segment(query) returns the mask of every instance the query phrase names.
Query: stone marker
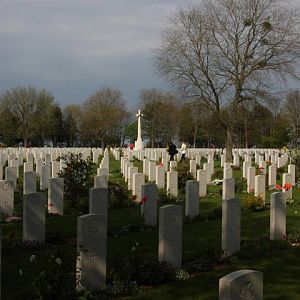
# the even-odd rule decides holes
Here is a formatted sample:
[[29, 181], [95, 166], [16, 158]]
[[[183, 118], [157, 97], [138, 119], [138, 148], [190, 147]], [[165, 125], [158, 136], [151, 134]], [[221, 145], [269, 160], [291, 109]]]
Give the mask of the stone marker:
[[250, 270], [240, 270], [231, 273], [223, 277], [219, 281], [219, 300], [263, 300], [263, 273], [258, 271]]
[[169, 263], [174, 267], [181, 268], [182, 258], [182, 207], [177, 205], [166, 205], [159, 208], [159, 252], [158, 257], [159, 261], [165, 261]]
[[43, 160], [39, 159], [37, 159], [36, 162], [36, 172], [37, 176], [41, 177], [42, 172]]
[[136, 167], [129, 167], [128, 170], [128, 182], [127, 180], [128, 186], [128, 190], [132, 190], [133, 186], [133, 175], [136, 173], [138, 173], [138, 168]]
[[284, 173], [282, 179], [282, 192], [283, 192], [285, 197], [285, 201], [287, 200], [291, 200], [293, 198], [292, 189], [292, 175], [289, 173]]
[[97, 175], [95, 176], [94, 177], [94, 188], [108, 188], [108, 177], [104, 175], [99, 176]]
[[77, 268], [78, 276], [76, 285], [78, 290], [85, 288], [92, 290], [105, 286], [106, 276], [107, 237], [107, 214], [88, 214], [78, 217], [77, 234], [77, 250], [79, 254], [77, 258]]
[[100, 176], [109, 176], [109, 169], [107, 168], [98, 168], [97, 171], [97, 175]]
[[270, 220], [270, 239], [273, 240], [282, 240], [286, 235], [286, 205], [283, 193], [279, 192], [276, 192], [271, 194], [271, 199]]
[[226, 200], [222, 200], [222, 248], [224, 256], [230, 256], [236, 252], [240, 251], [240, 239], [241, 209], [240, 200], [236, 198]]
[[36, 193], [26, 194], [23, 195], [23, 241], [29, 240], [32, 241], [38, 241], [44, 243], [45, 241], [45, 208], [46, 202], [45, 195], [41, 192]]
[[132, 194], [135, 195], [136, 195], [136, 200], [137, 202], [141, 201], [142, 197], [142, 185], [146, 184], [145, 183], [144, 173], [135, 173], [133, 174], [132, 185]]
[[255, 188], [255, 184], [256, 168], [254, 167], [248, 167], [247, 170], [247, 192], [250, 193], [254, 193]]
[[14, 190], [16, 190], [17, 186], [17, 182], [16, 167], [6, 167], [5, 170], [5, 180], [10, 181], [12, 181], [14, 185]]
[[156, 177], [156, 162], [154, 161], [149, 161], [148, 168], [148, 181], [153, 182], [155, 181]]
[[37, 192], [36, 191], [36, 173], [33, 171], [25, 171], [23, 175], [23, 194], [28, 194]]
[[156, 179], [155, 181], [158, 189], [159, 189], [165, 188], [165, 169], [164, 167], [159, 165], [160, 166], [156, 166]]
[[231, 199], [235, 197], [235, 179], [233, 178], [225, 178], [227, 179], [223, 179], [222, 194], [222, 200], [226, 200]]
[[291, 164], [289, 165], [288, 166], [288, 173], [291, 174], [291, 181], [292, 185], [295, 185], [296, 178], [295, 173], [296, 175], [295, 165]]
[[170, 161], [170, 171], [176, 171], [177, 167], [177, 161], [173, 160], [175, 161]]
[[64, 187], [64, 179], [62, 178], [51, 178], [49, 179], [48, 198], [48, 212], [56, 214], [63, 215], [64, 201], [63, 203]]
[[92, 214], [96, 214], [107, 215], [108, 211], [108, 189], [106, 188], [91, 188], [89, 191], [89, 213]]
[[197, 165], [196, 160], [190, 160], [190, 173], [192, 174], [193, 178], [196, 178], [197, 174]]
[[186, 193], [185, 212], [185, 216], [190, 216], [188, 217], [192, 218], [196, 216], [199, 215], [199, 185], [198, 181], [194, 180], [190, 180], [186, 182]]
[[0, 213], [10, 216], [13, 215], [14, 209], [14, 185], [12, 181], [2, 180], [0, 180]]
[[276, 184], [277, 169], [276, 165], [270, 165], [269, 168], [268, 181], [268, 185], [270, 186], [274, 186], [275, 188]]
[[0, 180], [3, 180], [3, 164], [0, 160]]
[[33, 171], [33, 163], [29, 162], [25, 162], [24, 165], [24, 172], [23, 170], [24, 174], [26, 172]]
[[210, 167], [208, 163], [204, 163], [203, 166], [203, 168], [206, 174], [206, 183], [209, 184], [211, 183], [211, 172]]
[[52, 161], [52, 167], [51, 165], [52, 169], [52, 178], [57, 177], [58, 177], [58, 173], [60, 172], [60, 162], [58, 161]]
[[152, 183], [148, 183], [141, 186], [141, 196], [142, 200], [141, 200], [143, 204], [141, 206], [141, 215], [143, 216], [145, 224], [153, 227], [157, 226], [157, 203], [158, 193], [156, 184]]
[[206, 197], [207, 193], [207, 178], [206, 171], [201, 169], [199, 170], [197, 170], [197, 180], [199, 183], [199, 196], [202, 197]]
[[175, 171], [168, 171], [167, 174], [167, 190], [168, 194], [170, 194], [175, 197], [177, 197], [178, 193], [178, 173]]
[[256, 175], [255, 178], [255, 195], [256, 197], [260, 197], [263, 201], [264, 205], [265, 203], [265, 175]]
[[51, 170], [49, 165], [43, 165], [41, 169], [40, 184], [40, 190], [46, 190], [48, 188], [50, 175]]

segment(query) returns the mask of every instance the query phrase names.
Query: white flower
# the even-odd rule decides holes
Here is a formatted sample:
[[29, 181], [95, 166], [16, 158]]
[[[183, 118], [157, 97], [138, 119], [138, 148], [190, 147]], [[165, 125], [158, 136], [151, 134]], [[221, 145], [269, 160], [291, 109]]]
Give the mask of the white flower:
[[136, 251], [136, 247], [134, 245], [131, 249], [132, 252]]
[[62, 260], [60, 258], [56, 258], [55, 260], [56, 264], [61, 265], [62, 264]]
[[34, 263], [36, 259], [36, 256], [35, 255], [31, 255], [30, 260], [29, 258], [30, 263]]
[[295, 214], [297, 214], [297, 211], [295, 211]]
[[19, 269], [19, 275], [22, 276], [23, 274], [22, 269]]

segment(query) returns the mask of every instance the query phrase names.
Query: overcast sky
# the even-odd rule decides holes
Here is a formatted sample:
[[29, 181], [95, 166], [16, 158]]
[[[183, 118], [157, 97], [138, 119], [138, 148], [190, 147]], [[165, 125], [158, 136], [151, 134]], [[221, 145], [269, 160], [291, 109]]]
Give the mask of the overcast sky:
[[[177, 9], [189, 3], [196, 3], [200, 0], [49, 0], [0, 0], [0, 92], [17, 85], [31, 85], [52, 91], [56, 99], [62, 106], [73, 103], [82, 103], [90, 94], [103, 87], [114, 87], [122, 91], [124, 98], [130, 106], [136, 104], [141, 89], [154, 87], [168, 89], [167, 83], [156, 74], [151, 64], [153, 54], [152, 50], [159, 45], [161, 32], [168, 22], [167, 18]], [[290, 0], [295, 4], [300, 7], [300, 0]]]

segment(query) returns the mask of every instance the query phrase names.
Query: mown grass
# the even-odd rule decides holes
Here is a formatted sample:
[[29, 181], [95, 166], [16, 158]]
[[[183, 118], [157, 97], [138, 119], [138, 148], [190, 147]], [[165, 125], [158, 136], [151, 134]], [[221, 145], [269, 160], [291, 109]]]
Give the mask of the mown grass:
[[[260, 212], [243, 211], [241, 221], [241, 229], [242, 251], [225, 264], [219, 264], [213, 261], [214, 267], [207, 271], [197, 272], [188, 280], [172, 282], [167, 285], [144, 287], [140, 294], [125, 299], [182, 299], [186, 300], [203, 299], [218, 299], [218, 282], [221, 277], [233, 271], [241, 269], [253, 269], [262, 271], [264, 275], [264, 299], [300, 299], [300, 290], [299, 279], [300, 251], [298, 247], [279, 247], [277, 242], [256, 242], [260, 239], [268, 241], [270, 216], [269, 207], [270, 192], [267, 191], [266, 199], [267, 209]], [[76, 244], [77, 219], [78, 213], [61, 216], [47, 216], [46, 221], [46, 245], [35, 250], [19, 248], [13, 249], [4, 253], [2, 257], [2, 299], [35, 299], [33, 295], [33, 283], [35, 274], [29, 259], [32, 254], [37, 255], [37, 262], [45, 257], [46, 249], [58, 249], [65, 254], [63, 263], [68, 271], [66, 275], [66, 284], [75, 287]], [[200, 216], [191, 221], [185, 219], [183, 227], [183, 266], [194, 260], [204, 260], [214, 251], [220, 251], [221, 245], [221, 219], [218, 213], [221, 206], [221, 186], [209, 185], [208, 190], [208, 196], [200, 200]], [[158, 257], [158, 230], [128, 232], [119, 230], [126, 225], [138, 223], [140, 219], [140, 205], [134, 205], [127, 207], [109, 210], [108, 224], [107, 267], [109, 273], [115, 260], [122, 255], [126, 255], [137, 242], [139, 243], [138, 251], [140, 255]], [[299, 188], [293, 188], [293, 197], [296, 203], [294, 207], [287, 206], [287, 232], [300, 231], [300, 192]], [[1, 224], [4, 238], [14, 233], [14, 240], [19, 242], [22, 238], [22, 224]], [[120, 169], [120, 162], [110, 160], [110, 180], [120, 183], [124, 181], [119, 173]], [[16, 212], [22, 213], [22, 200], [20, 194], [16, 194]], [[242, 191], [236, 195], [244, 203], [246, 194]], [[241, 170], [234, 171], [235, 178], [240, 178]], [[142, 169], [142, 162], [134, 161], [135, 165]], [[220, 170], [219, 162], [215, 162], [216, 171]], [[242, 245], [253, 242], [253, 247], [247, 247]], [[184, 206], [184, 201], [175, 203]], [[21, 268], [22, 276], [18, 275]]]

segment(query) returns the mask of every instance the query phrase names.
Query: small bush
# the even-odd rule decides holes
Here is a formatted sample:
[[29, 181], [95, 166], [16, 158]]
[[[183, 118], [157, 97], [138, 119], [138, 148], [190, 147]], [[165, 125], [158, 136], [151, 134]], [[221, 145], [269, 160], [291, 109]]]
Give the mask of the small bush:
[[181, 162], [178, 162], [177, 166], [178, 178], [178, 189], [185, 191], [186, 182], [189, 180], [193, 180], [194, 179], [191, 173], [190, 174], [189, 161], [188, 159], [185, 160]]
[[115, 182], [109, 181], [108, 189], [109, 191], [109, 202], [110, 208], [121, 208], [125, 207], [129, 205], [131, 201], [130, 200], [130, 194], [127, 188], [123, 185]]
[[265, 208], [263, 199], [260, 197], [254, 196], [253, 194], [249, 194], [246, 199], [245, 205], [248, 210], [257, 211], [261, 211]]
[[235, 181], [235, 191], [236, 193], [240, 193], [246, 190], [247, 190], [247, 180], [243, 178], [236, 178]]
[[92, 180], [91, 171], [92, 169], [90, 160], [86, 160], [82, 159], [82, 154], [69, 153], [61, 157], [66, 165], [59, 173], [59, 177], [64, 178], [64, 185], [65, 197], [67, 200], [71, 200], [72, 206], [73, 208], [77, 202], [78, 203], [80, 197], [88, 197], [88, 192], [90, 184], [91, 186]]
[[158, 201], [160, 204], [164, 204], [173, 203], [177, 201], [177, 198], [172, 195], [168, 194], [166, 190], [164, 189], [159, 189], [158, 192]]
[[150, 256], [146, 256], [140, 252], [138, 243], [135, 244], [127, 254], [124, 255], [124, 251], [123, 253], [116, 256], [113, 261], [114, 263], [112, 272], [111, 277], [112, 280], [132, 281], [136, 282], [138, 286], [143, 285], [156, 285], [163, 284], [167, 282], [176, 280], [176, 271], [169, 263], [165, 262], [160, 262], [154, 257]]

